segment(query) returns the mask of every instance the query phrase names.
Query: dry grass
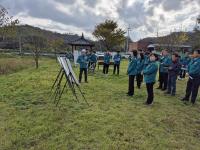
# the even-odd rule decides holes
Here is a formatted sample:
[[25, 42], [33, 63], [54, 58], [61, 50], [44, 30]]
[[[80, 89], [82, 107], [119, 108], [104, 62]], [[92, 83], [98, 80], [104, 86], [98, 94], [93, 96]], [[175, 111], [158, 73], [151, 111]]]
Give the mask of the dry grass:
[[19, 58], [15, 58], [5, 57], [4, 58], [0, 58], [0, 75], [2, 75], [16, 72], [20, 70], [25, 69], [29, 67], [34, 65], [34, 61], [30, 59], [26, 59], [18, 57]]

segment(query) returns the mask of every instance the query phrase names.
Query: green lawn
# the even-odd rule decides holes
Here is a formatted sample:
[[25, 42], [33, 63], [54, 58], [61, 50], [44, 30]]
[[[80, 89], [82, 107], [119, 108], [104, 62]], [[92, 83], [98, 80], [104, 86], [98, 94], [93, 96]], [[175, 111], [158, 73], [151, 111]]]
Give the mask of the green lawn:
[[40, 68], [37, 70], [32, 66], [12, 74], [0, 76], [0, 150], [32, 149], [41, 150], [49, 150], [88, 149], [105, 149], [122, 150], [126, 149], [157, 150], [169, 149], [196, 150], [200, 150], [200, 106], [198, 101], [196, 106], [183, 104], [178, 98], [184, 95], [186, 81], [178, 81], [178, 89], [176, 97], [165, 96], [162, 92], [155, 90], [155, 102], [153, 106], [149, 107], [144, 105], [146, 98], [145, 84], [141, 90], [136, 89], [134, 97], [127, 97], [125, 93], [127, 92], [128, 77], [126, 74], [127, 62], [123, 62], [121, 68], [121, 73], [120, 77], [111, 75], [111, 69], [109, 76], [103, 76], [100, 70], [93, 76], [89, 76], [89, 84], [82, 83], [81, 87], [84, 92], [87, 99], [91, 106], [89, 108], [81, 99], [80, 103], [76, 103], [71, 93], [64, 94], [58, 107], [57, 108], [50, 97], [50, 88], [59, 70], [59, 66], [55, 60], [43, 58], [40, 62]]

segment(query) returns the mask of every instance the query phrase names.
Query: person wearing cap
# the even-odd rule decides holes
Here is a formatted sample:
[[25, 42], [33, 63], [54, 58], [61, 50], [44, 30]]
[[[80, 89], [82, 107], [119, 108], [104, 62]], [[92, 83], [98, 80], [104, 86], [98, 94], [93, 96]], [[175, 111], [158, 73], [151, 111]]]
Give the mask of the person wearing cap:
[[139, 50], [139, 53], [137, 61], [137, 75], [136, 76], [137, 86], [140, 90], [141, 87], [141, 84], [143, 80], [143, 77], [142, 72], [144, 68], [145, 64], [145, 59], [144, 54], [142, 50]]
[[119, 75], [119, 73], [121, 58], [120, 51], [117, 51], [117, 52], [116, 56], [115, 54], [113, 59], [114, 63], [114, 67], [113, 74], [115, 74], [117, 68], [117, 75]]
[[88, 64], [88, 57], [86, 55], [86, 51], [84, 48], [81, 52], [81, 55], [78, 57], [77, 62], [78, 63], [80, 64], [80, 68], [79, 79], [79, 83], [81, 83], [82, 77], [83, 72], [84, 72], [85, 80], [86, 84], [88, 82], [87, 79], [87, 70], [88, 66], [87, 68]]
[[172, 94], [170, 95], [175, 96], [176, 92], [176, 81], [178, 76], [181, 69], [181, 64], [179, 62], [179, 55], [176, 53], [175, 52], [172, 56], [172, 61], [168, 69], [168, 82], [167, 86], [168, 84], [167, 92], [164, 94]]
[[160, 75], [159, 78], [159, 87], [156, 89], [160, 89], [164, 91], [167, 89], [168, 77], [168, 68], [171, 63], [171, 60], [168, 53], [168, 49], [167, 51], [166, 49], [162, 51], [162, 55], [163, 55], [160, 60], [160, 65], [159, 72], [160, 70], [159, 75]]
[[133, 52], [133, 56], [129, 59], [129, 63], [127, 73], [129, 76], [129, 80], [128, 91], [127, 95], [129, 96], [133, 96], [134, 94], [134, 83], [135, 77], [137, 73], [137, 52], [135, 49]]
[[104, 55], [104, 59], [103, 72], [104, 74], [108, 74], [109, 67], [110, 63], [111, 56], [108, 50]]
[[192, 56], [193, 58], [189, 64], [188, 66], [188, 70], [189, 78], [187, 84], [185, 97], [181, 100], [184, 101], [189, 101], [189, 100], [191, 96], [191, 100], [192, 104], [195, 104], [196, 99], [198, 94], [198, 90], [200, 85], [200, 50], [195, 50]]
[[146, 83], [146, 87], [148, 95], [147, 100], [145, 104], [147, 105], [151, 105], [153, 103], [154, 97], [154, 92], [153, 88], [156, 81], [156, 77], [158, 69], [158, 65], [156, 61], [157, 59], [157, 55], [152, 53], [151, 55], [150, 53], [149, 59], [150, 57], [149, 61], [150, 60], [148, 64], [144, 69], [143, 71], [145, 83]]

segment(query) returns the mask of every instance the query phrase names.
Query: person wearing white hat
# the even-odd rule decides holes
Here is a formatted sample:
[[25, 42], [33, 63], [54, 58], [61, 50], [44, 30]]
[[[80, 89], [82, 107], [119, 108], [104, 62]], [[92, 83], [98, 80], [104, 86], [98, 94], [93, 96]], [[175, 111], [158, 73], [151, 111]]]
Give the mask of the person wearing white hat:
[[77, 62], [78, 63], [80, 64], [80, 68], [79, 79], [79, 83], [81, 83], [82, 77], [83, 72], [84, 72], [85, 78], [85, 82], [88, 83], [87, 78], [87, 73], [88, 59], [86, 55], [86, 51], [84, 48], [81, 52], [81, 55], [78, 57]]

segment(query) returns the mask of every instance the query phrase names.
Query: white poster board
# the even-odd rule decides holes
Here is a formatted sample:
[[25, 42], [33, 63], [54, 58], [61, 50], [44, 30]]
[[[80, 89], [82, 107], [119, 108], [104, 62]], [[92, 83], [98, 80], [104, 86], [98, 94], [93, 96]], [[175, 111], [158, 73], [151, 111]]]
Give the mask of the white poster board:
[[66, 60], [68, 67], [69, 71], [72, 75], [75, 83], [79, 85], [79, 81], [78, 81], [74, 72], [72, 68], [72, 66], [70, 60], [66, 58]]
[[79, 65], [77, 64], [77, 60], [79, 55], [79, 51], [78, 50], [74, 50], [73, 54], [74, 56], [74, 62], [75, 66]]
[[[70, 62], [69, 59], [68, 59], [65, 57], [59, 57], [57, 58], [61, 66], [64, 70], [66, 74], [70, 81], [77, 84], [78, 85], [80, 85], [73, 70]], [[69, 76], [72, 75], [72, 78]]]

